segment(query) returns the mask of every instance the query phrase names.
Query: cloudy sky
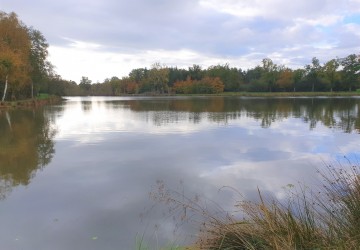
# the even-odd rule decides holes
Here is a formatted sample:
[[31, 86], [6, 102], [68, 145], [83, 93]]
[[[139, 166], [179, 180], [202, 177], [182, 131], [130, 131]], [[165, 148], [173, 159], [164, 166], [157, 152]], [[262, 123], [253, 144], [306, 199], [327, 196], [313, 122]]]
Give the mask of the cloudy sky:
[[232, 66], [245, 69], [258, 65], [264, 57], [268, 57], [278, 64], [284, 64], [294, 68], [301, 67], [310, 62], [312, 57], [317, 57], [323, 63], [330, 59], [360, 52], [360, 0], [297, 0], [293, 1], [279, 0], [133, 0], [63, 0], [59, 1], [37, 0], [0, 0], [0, 10], [7, 12], [15, 11], [26, 25], [34, 27], [42, 32], [50, 44], [50, 60], [56, 67], [56, 71], [65, 79], [79, 82], [81, 76], [86, 76], [95, 82], [114, 76], [122, 77], [128, 74], [132, 68], [149, 67], [156, 62], [170, 66], [187, 67], [197, 63], [205, 68], [211, 65], [228, 63]]

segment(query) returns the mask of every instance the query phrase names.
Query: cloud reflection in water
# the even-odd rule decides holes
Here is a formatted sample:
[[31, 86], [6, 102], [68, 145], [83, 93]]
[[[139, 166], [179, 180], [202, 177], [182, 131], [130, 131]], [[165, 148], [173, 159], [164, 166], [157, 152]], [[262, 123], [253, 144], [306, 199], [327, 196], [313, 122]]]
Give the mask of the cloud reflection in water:
[[[299, 181], [306, 181], [310, 186], [317, 182], [316, 168], [345, 155], [359, 156], [359, 122], [358, 109], [359, 99], [296, 99], [226, 98], [222, 97], [202, 98], [145, 97], [119, 98], [86, 97], [71, 99], [64, 104], [61, 115], [55, 116], [54, 123], [58, 132], [54, 138], [56, 153], [48, 167], [37, 175], [26, 189], [19, 189], [11, 194], [11, 198], [0, 203], [3, 212], [0, 218], [7, 227], [0, 228], [0, 234], [4, 236], [3, 246], [14, 246], [41, 249], [113, 249], [117, 247], [128, 249], [134, 248], [136, 235], [145, 232], [146, 242], [165, 242], [179, 239], [181, 243], [191, 239], [188, 235], [197, 230], [196, 225], [184, 225], [173, 235], [174, 223], [170, 217], [166, 221], [163, 212], [165, 208], [149, 199], [148, 193], [155, 188], [157, 179], [164, 181], [169, 188], [175, 190], [184, 189], [185, 195], [199, 194], [204, 200], [213, 201], [226, 209], [231, 209], [238, 196], [229, 190], [218, 191], [222, 186], [230, 186], [238, 190], [245, 199], [253, 200], [257, 198], [257, 186], [265, 194], [280, 198], [284, 197], [283, 187], [290, 183], [295, 184]], [[14, 243], [17, 234], [21, 240]]]

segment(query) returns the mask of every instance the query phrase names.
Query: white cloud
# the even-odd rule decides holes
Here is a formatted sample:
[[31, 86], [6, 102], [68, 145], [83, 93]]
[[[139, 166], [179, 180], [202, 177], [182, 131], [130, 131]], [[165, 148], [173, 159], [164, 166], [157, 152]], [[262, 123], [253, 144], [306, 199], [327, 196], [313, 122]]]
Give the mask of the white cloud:
[[[186, 0], [179, 2], [158, 0], [150, 2], [145, 0], [124, 1], [107, 0], [100, 2], [91, 0], [83, 4], [74, 5], [72, 1], [51, 2], [40, 0], [28, 1], [21, 0], [17, 1], [8, 1], [2, 4], [5, 11], [15, 11], [26, 24], [31, 25], [43, 32], [50, 44], [51, 61], [57, 68], [58, 73], [66, 79], [78, 80], [84, 74], [94, 81], [101, 81], [108, 77], [125, 75], [133, 68], [148, 67], [155, 62], [160, 62], [170, 66], [187, 67], [197, 63], [204, 67], [220, 63], [229, 63], [233, 66], [245, 69], [257, 65], [264, 57], [271, 57], [277, 63], [293, 67], [302, 67], [315, 56], [323, 62], [336, 57], [342, 57], [359, 51], [358, 15], [360, 11], [360, 4], [358, 0], [346, 0], [342, 1], [324, 0], [313, 1], [307, 0], [300, 1], [270, 0], [200, 0], [196, 1]], [[351, 25], [348, 20], [349, 16], [351, 20]]]
[[230, 14], [235, 16], [244, 17], [255, 17], [259, 16], [263, 14], [263, 10], [260, 8], [258, 8], [259, 4], [257, 2], [259, 1], [255, 1], [247, 0], [243, 1], [223, 0], [199, 0], [199, 4], [207, 8], [210, 8], [214, 10]]
[[145, 67], [149, 68], [154, 63], [159, 62], [167, 66], [174, 66], [186, 68], [194, 64], [198, 64], [205, 68], [212, 65], [228, 63], [232, 65], [241, 65], [248, 68], [252, 67], [258, 64], [259, 60], [252, 58], [252, 54], [240, 58], [236, 57], [230, 57], [226, 58], [220, 57], [210, 56], [186, 49], [180, 50], [155, 50], [137, 51], [131, 54], [127, 53], [105, 52], [101, 50], [101, 45], [68, 39], [72, 44], [68, 47], [50, 46], [49, 50], [50, 54], [50, 60], [55, 66], [58, 73], [65, 79], [72, 80], [78, 82], [82, 76], [86, 76], [94, 82], [101, 82], [105, 79], [114, 76], [120, 77], [125, 76], [133, 69]]
[[300, 19], [307, 20], [313, 24], [331, 25], [340, 20], [343, 14], [351, 11], [349, 8], [349, 4], [355, 5], [359, 3], [355, 1], [347, 0], [346, 1], [336, 2], [329, 0], [320, 0], [315, 2], [307, 0], [299, 1], [273, 0], [264, 1], [260, 0], [244, 0], [240, 1], [236, 0], [200, 0], [199, 2], [201, 6], [242, 18], [255, 18], [259, 17], [267, 19], [287, 20], [290, 21], [296, 19]]
[[349, 23], [351, 24], [346, 24], [344, 27], [346, 31], [352, 34], [357, 36], [360, 40], [360, 24]]
[[114, 76], [114, 73], [124, 74], [127, 73], [122, 66], [127, 64], [124, 60], [113, 53], [100, 52], [89, 48], [87, 45], [79, 45], [79, 44], [74, 47], [67, 47], [50, 46], [49, 51], [50, 56], [49, 59], [55, 66], [55, 71], [65, 79], [79, 82], [82, 76], [87, 76], [94, 82], [103, 80], [106, 78]]
[[307, 19], [301, 18], [296, 19], [296, 22], [307, 24], [315, 26], [329, 26], [334, 25], [342, 21], [343, 20], [343, 16], [337, 15], [323, 15], [325, 16], [320, 16], [316, 18], [311, 18]]

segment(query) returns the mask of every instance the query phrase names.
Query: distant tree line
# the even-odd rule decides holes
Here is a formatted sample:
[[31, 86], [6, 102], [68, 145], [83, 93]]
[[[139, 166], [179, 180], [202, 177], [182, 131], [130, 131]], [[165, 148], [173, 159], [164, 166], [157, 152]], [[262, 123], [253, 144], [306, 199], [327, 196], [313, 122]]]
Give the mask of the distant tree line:
[[193, 65], [187, 69], [163, 66], [158, 63], [154, 64], [150, 69], [144, 68], [133, 69], [128, 76], [120, 78], [114, 77], [107, 79], [102, 83], [91, 84], [91, 81], [86, 77], [82, 78], [77, 88], [73, 86], [74, 94], [93, 95], [113, 95], [136, 94], [212, 94], [224, 92], [238, 92], [242, 91], [253, 92], [278, 92], [343, 91], [354, 91], [360, 87], [360, 55], [352, 54], [344, 58], [339, 58], [333, 59], [323, 64], [314, 56], [310, 64], [298, 69], [292, 69], [284, 65], [277, 65], [269, 58], [263, 59], [260, 65], [250, 69], [244, 70], [240, 68], [232, 67], [228, 64], [211, 66], [205, 69], [198, 65]]
[[48, 44], [41, 32], [31, 27], [28, 27], [20, 21], [15, 13], [8, 14], [0, 11], [0, 100], [14, 100], [34, 97], [39, 93], [48, 93], [62, 96], [87, 95], [103, 95], [107, 96], [137, 94], [214, 94], [224, 92], [269, 92], [292, 91], [296, 92], [311, 91], [353, 91], [360, 88], [360, 55], [352, 54], [346, 57], [333, 59], [321, 65], [316, 57], [312, 58], [311, 63], [299, 69], [292, 69], [284, 65], [277, 65], [269, 58], [263, 59], [260, 65], [250, 69], [244, 70], [240, 68], [232, 67], [228, 64], [211, 66], [205, 69], [197, 64], [187, 68], [169, 67], [156, 63], [150, 68], [141, 68], [133, 69], [127, 76], [120, 78], [114, 77], [106, 79], [101, 83], [94, 83], [87, 77], [83, 76], [79, 83], [65, 80], [55, 73], [51, 64], [47, 59], [48, 53]]

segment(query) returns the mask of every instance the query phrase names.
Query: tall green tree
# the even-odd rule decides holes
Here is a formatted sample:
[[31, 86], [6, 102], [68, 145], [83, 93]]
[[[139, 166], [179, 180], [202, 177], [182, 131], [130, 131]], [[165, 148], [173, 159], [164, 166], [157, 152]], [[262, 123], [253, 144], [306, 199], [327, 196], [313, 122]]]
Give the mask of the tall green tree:
[[153, 92], [163, 94], [163, 93], [168, 92], [168, 86], [167, 84], [169, 80], [169, 69], [160, 65], [160, 63], [156, 63], [154, 64], [153, 64], [151, 69], [149, 70], [148, 75], [146, 80], [148, 85], [150, 85], [152, 93]]
[[322, 68], [319, 61], [316, 57], [313, 57], [312, 60], [312, 64], [306, 65], [305, 67], [306, 73], [306, 77], [308, 81], [311, 85], [311, 91], [314, 92], [315, 90], [315, 86], [317, 86], [321, 81]]
[[[103, 83], [101, 84], [106, 85], [108, 85], [109, 86], [111, 90], [111, 94], [109, 95], [119, 95], [121, 93], [120, 88], [120, 84], [121, 80], [118, 77], [114, 76], [113, 77], [105, 79]], [[108, 88], [109, 87], [105, 88], [108, 89]]]
[[147, 78], [149, 70], [146, 68], [136, 68], [138, 69], [133, 69], [129, 74], [129, 78], [137, 83], [139, 83], [145, 79]]
[[80, 81], [79, 86], [79, 87], [82, 91], [83, 96], [84, 95], [88, 95], [90, 94], [91, 86], [92, 81], [87, 77], [83, 76], [82, 77]]
[[[31, 75], [32, 85], [36, 92], [40, 91], [47, 92], [47, 84], [49, 76], [53, 75], [53, 67], [47, 59], [48, 55], [48, 48], [49, 46], [45, 38], [41, 32], [31, 27], [27, 29], [30, 37], [31, 44], [30, 57]], [[33, 90], [32, 93], [33, 96]]]
[[188, 73], [192, 80], [200, 80], [204, 77], [204, 73], [201, 66], [200, 65], [192, 64], [194, 65], [188, 68]]
[[353, 54], [352, 54], [341, 60], [341, 65], [343, 68], [342, 72], [343, 78], [343, 82], [345, 86], [350, 91], [357, 86], [359, 82], [360, 68], [360, 56]]
[[169, 81], [168, 83], [169, 87], [173, 87], [174, 83], [178, 81], [185, 81], [189, 75], [187, 70], [185, 69], [180, 69], [176, 67], [170, 67], [169, 70]]
[[235, 68], [230, 68], [228, 63], [224, 65], [220, 65], [210, 66], [206, 71], [206, 76], [213, 78], [219, 77], [224, 84], [224, 90], [227, 91], [238, 91], [240, 88], [240, 86], [243, 82], [240, 72]]
[[305, 75], [306, 75], [306, 73], [305, 69], [300, 69], [302, 68], [294, 70], [293, 75], [293, 91], [296, 92], [297, 87], [300, 85], [303, 80]]
[[330, 85], [330, 91], [332, 92], [336, 82], [337, 81], [340, 79], [340, 75], [339, 74], [338, 69], [340, 65], [339, 61], [337, 59], [333, 59], [324, 64], [323, 70], [324, 68], [324, 74], [326, 82]]
[[268, 85], [268, 89], [271, 93], [272, 92], [277, 80], [278, 75], [278, 71], [277, 70], [278, 66], [275, 64], [273, 62], [270, 58], [265, 58], [262, 60], [263, 68], [264, 72], [262, 76], [262, 80]]
[[262, 77], [264, 73], [264, 68], [258, 65], [254, 68], [251, 68], [246, 71], [243, 76], [245, 84], [244, 86], [244, 90], [249, 91], [256, 91], [254, 92], [263, 91], [267, 91], [267, 85], [262, 81]]

